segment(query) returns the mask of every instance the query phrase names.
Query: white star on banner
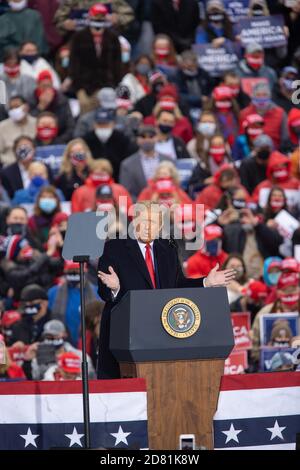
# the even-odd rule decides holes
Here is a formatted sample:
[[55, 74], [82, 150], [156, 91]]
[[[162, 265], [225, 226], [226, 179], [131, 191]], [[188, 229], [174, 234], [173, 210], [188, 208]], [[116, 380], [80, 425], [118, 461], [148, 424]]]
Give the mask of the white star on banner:
[[85, 435], [83, 434], [78, 434], [77, 430], [76, 430], [75, 426], [74, 426], [72, 434], [65, 434], [66, 437], [70, 439], [70, 443], [69, 447], [71, 447], [75, 444], [77, 444], [81, 447], [82, 447], [81, 438]]
[[239, 442], [237, 435], [242, 432], [242, 430], [235, 430], [233, 423], [231, 423], [230, 429], [227, 431], [222, 431], [226, 436], [226, 440], [225, 444], [226, 444], [232, 440], [233, 440], [238, 443], [240, 443]]
[[121, 442], [125, 443], [128, 447], [127, 436], [128, 436], [132, 433], [130, 432], [125, 433], [122, 428], [123, 427], [119, 426], [118, 433], [110, 433], [116, 440], [114, 446], [116, 446]]
[[286, 429], [286, 427], [280, 427], [277, 420], [276, 420], [274, 425], [273, 428], [266, 428], [271, 434], [270, 440], [272, 440], [276, 437], [280, 438], [280, 439], [284, 440], [283, 436], [282, 435], [282, 431]]
[[24, 446], [25, 448], [30, 445], [32, 445], [35, 447], [37, 447], [37, 445], [35, 441], [39, 435], [36, 435], [32, 434], [30, 427], [28, 427], [27, 434], [23, 435], [19, 435], [25, 440], [25, 444]]

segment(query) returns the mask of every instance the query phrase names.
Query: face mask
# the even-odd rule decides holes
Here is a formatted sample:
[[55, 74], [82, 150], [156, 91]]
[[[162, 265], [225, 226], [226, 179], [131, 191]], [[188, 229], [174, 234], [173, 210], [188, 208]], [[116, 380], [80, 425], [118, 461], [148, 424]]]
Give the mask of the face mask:
[[255, 70], [259, 70], [263, 65], [264, 63], [264, 59], [261, 55], [261, 57], [254, 56], [249, 54], [245, 56], [247, 64], [253, 69]]
[[209, 22], [214, 23], [219, 23], [224, 21], [224, 14], [220, 13], [216, 13], [214, 14], [209, 14], [208, 17]]
[[261, 128], [248, 128], [246, 132], [247, 132], [248, 136], [253, 139], [254, 139], [259, 136], [263, 134], [263, 129]]
[[112, 25], [113, 24], [109, 21], [104, 21], [90, 20], [89, 23], [89, 27], [95, 30], [100, 33], [104, 32], [104, 29], [107, 29], [111, 27]]
[[22, 104], [20, 107], [11, 109], [8, 113], [11, 120], [15, 122], [19, 122], [23, 120], [25, 118], [26, 114], [26, 113]]
[[257, 17], [264, 16], [264, 12], [262, 8], [258, 5], [253, 7], [252, 12], [253, 16]]
[[29, 63], [29, 64], [33, 64], [34, 62], [38, 60], [39, 56], [38, 54], [27, 55], [25, 54], [20, 56], [21, 58], [22, 59]]
[[286, 306], [292, 306], [299, 302], [299, 294], [283, 294], [279, 296], [281, 303]]
[[281, 275], [281, 272], [277, 272], [279, 273], [271, 273], [268, 275], [270, 284], [273, 286], [276, 286]]
[[286, 168], [281, 168], [283, 169], [276, 170], [272, 172], [272, 175], [275, 180], [279, 182], [283, 182], [287, 180], [289, 176], [289, 172], [288, 171]]
[[196, 70], [193, 71], [188, 69], [184, 69], [183, 72], [184, 75], [189, 78], [193, 78], [197, 76], [198, 75], [198, 71]]
[[288, 341], [273, 341], [272, 344], [273, 347], [288, 347], [290, 346], [290, 342]]
[[258, 151], [256, 155], [257, 155], [257, 156], [260, 160], [267, 161], [269, 158], [271, 153], [270, 150], [265, 149], [263, 150]]
[[241, 267], [237, 268], [235, 268], [236, 274], [236, 278], [237, 280], [241, 280], [243, 278], [244, 274], [244, 269]]
[[78, 164], [80, 164], [86, 161], [87, 158], [85, 153], [83, 152], [77, 152], [75, 153], [71, 153], [70, 155], [70, 159], [72, 163], [74, 166], [78, 166]]
[[273, 199], [272, 199], [270, 203], [270, 206], [273, 211], [280, 210], [284, 207], [284, 201], [277, 199], [279, 200]]
[[111, 128], [96, 128], [95, 131], [95, 133], [99, 140], [104, 143], [108, 141], [111, 136], [113, 132], [113, 129]]
[[242, 209], [246, 208], [247, 204], [245, 200], [243, 199], [233, 199], [232, 204], [233, 202], [233, 207], [238, 210], [241, 209]]
[[227, 101], [223, 100], [225, 101], [216, 101], [215, 104], [216, 108], [221, 112], [225, 112], [231, 109], [232, 108], [232, 104], [231, 101]]
[[69, 66], [70, 61], [70, 57], [68, 56], [64, 56], [66, 57], [62, 57], [60, 62], [62, 67], [63, 68], [67, 69]]
[[42, 211], [43, 212], [47, 214], [51, 214], [55, 210], [57, 206], [57, 202], [55, 199], [49, 198], [41, 198], [39, 202], [39, 207]]
[[97, 211], [107, 212], [111, 212], [114, 208], [114, 204], [109, 202], [104, 202], [100, 200], [101, 201], [97, 200], [99, 201], [96, 201]]
[[221, 247], [221, 241], [219, 240], [212, 240], [207, 242], [206, 243], [206, 253], [210, 256], [217, 256], [220, 251]]
[[160, 123], [159, 128], [161, 133], [166, 135], [171, 133], [173, 129], [173, 126], [161, 124]]
[[11, 78], [15, 78], [19, 75], [20, 71], [20, 65], [15, 65], [17, 66], [10, 67], [6, 65], [4, 65], [3, 69], [6, 75]]
[[158, 48], [155, 48], [155, 55], [157, 55], [159, 57], [167, 57], [169, 55], [170, 51], [171, 50], [167, 47], [162, 47]]
[[269, 107], [271, 103], [271, 99], [269, 98], [253, 98], [252, 101], [252, 103], [257, 109], [258, 110], [262, 112], [267, 110]]
[[283, 86], [285, 87], [287, 91], [293, 91], [294, 89], [293, 85], [295, 81], [296, 80], [290, 79], [283, 79], [282, 82]]
[[236, 85], [233, 85], [228, 87], [231, 89], [232, 96], [236, 98], [239, 95], [240, 91], [240, 86], [238, 85], [234, 86]]
[[43, 342], [43, 344], [46, 344], [51, 345], [55, 347], [55, 349], [60, 349], [64, 344], [64, 339], [62, 338], [58, 338], [60, 339], [45, 339]]
[[57, 136], [58, 132], [58, 127], [50, 127], [52, 128], [46, 127], [38, 127], [37, 130], [37, 135], [38, 139], [42, 141], [46, 141], [54, 139]]
[[141, 63], [136, 65], [136, 69], [137, 73], [143, 76], [147, 76], [150, 73], [151, 69], [150, 65], [143, 63]]
[[22, 0], [21, 2], [9, 1], [9, 5], [12, 10], [15, 11], [20, 11], [27, 7], [28, 1], [26, 0]]
[[68, 283], [71, 287], [75, 287], [79, 284], [80, 280], [80, 275], [77, 273], [70, 274], [72, 273], [68, 274], [66, 274], [66, 279]]
[[209, 155], [218, 165], [223, 162], [226, 152], [225, 147], [222, 145], [218, 146], [211, 146], [209, 153]]
[[122, 63], [129, 63], [130, 61], [130, 52], [128, 51], [122, 51], [121, 58], [122, 56]]
[[25, 306], [24, 309], [24, 313], [29, 316], [32, 316], [38, 314], [40, 310], [41, 306], [41, 304], [37, 303], [38, 304], [29, 305]]
[[155, 147], [155, 143], [150, 141], [147, 141], [143, 142], [140, 146], [141, 150], [147, 153], [153, 152], [153, 151]]
[[95, 172], [90, 175], [90, 178], [94, 186], [97, 187], [101, 185], [107, 185], [111, 184], [112, 180], [111, 176], [106, 173], [100, 172]]
[[25, 146], [21, 146], [16, 149], [16, 156], [19, 161], [27, 161], [32, 159], [33, 157], [34, 151], [31, 147], [24, 145]]
[[216, 124], [214, 123], [206, 122], [208, 123], [202, 122], [202, 123], [200, 122], [197, 127], [197, 131], [201, 134], [208, 137], [212, 137], [214, 134], [216, 130]]
[[39, 188], [46, 184], [47, 184], [47, 180], [43, 178], [40, 176], [36, 176], [32, 178], [31, 182], [35, 187]]
[[26, 235], [26, 226], [25, 224], [15, 223], [13, 224], [9, 224], [7, 228], [7, 233], [9, 236], [14, 235], [18, 235], [22, 236], [22, 237]]

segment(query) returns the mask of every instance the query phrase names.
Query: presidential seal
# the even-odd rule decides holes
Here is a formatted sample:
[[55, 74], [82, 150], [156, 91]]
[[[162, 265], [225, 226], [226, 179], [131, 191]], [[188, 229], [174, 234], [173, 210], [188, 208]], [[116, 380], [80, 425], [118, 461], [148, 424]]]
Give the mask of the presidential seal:
[[161, 318], [164, 329], [172, 336], [178, 338], [187, 338], [193, 336], [200, 327], [201, 319], [200, 311], [196, 304], [190, 300], [185, 298], [174, 298], [166, 304], [162, 311], [162, 315]]

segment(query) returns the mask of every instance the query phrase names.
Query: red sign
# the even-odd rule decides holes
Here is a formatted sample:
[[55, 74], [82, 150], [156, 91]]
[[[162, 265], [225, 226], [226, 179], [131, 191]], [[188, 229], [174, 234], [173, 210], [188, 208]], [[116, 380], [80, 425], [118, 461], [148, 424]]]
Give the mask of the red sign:
[[243, 350], [247, 350], [252, 348], [252, 342], [250, 338], [251, 321], [251, 317], [249, 312], [243, 312], [239, 313], [231, 313], [231, 319], [233, 328], [235, 343], [235, 349]]
[[18, 365], [22, 367], [24, 360], [24, 356], [28, 346], [24, 345], [26, 346], [20, 347], [22, 346], [13, 346], [8, 348], [9, 355], [12, 361], [16, 363]]
[[224, 371], [224, 375], [236, 375], [245, 373], [245, 369], [249, 368], [248, 367], [248, 360], [247, 351], [243, 351], [234, 349], [228, 358], [226, 359], [225, 364]]
[[251, 78], [242, 78], [241, 83], [243, 92], [249, 96], [251, 97], [252, 95], [253, 88], [256, 84], [260, 83], [264, 83], [268, 84], [268, 79], [263, 77], [254, 78], [250, 77]]

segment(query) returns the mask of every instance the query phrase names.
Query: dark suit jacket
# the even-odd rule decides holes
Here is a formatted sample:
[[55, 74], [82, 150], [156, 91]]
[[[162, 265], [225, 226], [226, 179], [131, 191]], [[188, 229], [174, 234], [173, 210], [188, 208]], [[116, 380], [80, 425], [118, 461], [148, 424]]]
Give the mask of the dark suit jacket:
[[[119, 378], [120, 374], [119, 365], [109, 350], [110, 320], [110, 314], [111, 310], [129, 290], [138, 290], [153, 289], [151, 281], [145, 261], [137, 241], [130, 238], [125, 239], [110, 240], [106, 242], [103, 254], [99, 260], [98, 269], [108, 273], [108, 267], [112, 266], [119, 278], [120, 282], [120, 290], [116, 298], [113, 301], [111, 291], [98, 279], [98, 292], [101, 298], [107, 302], [102, 315], [100, 333], [98, 371], [98, 378]], [[187, 279], [183, 274], [179, 260], [177, 250], [174, 245], [167, 240], [158, 239], [154, 241], [154, 253], [156, 281], [157, 288], [162, 289], [193, 287], [203, 287], [203, 279]]]
[[22, 180], [20, 171], [19, 166], [17, 163], [12, 163], [14, 164], [9, 165], [2, 170], [1, 173], [0, 177], [2, 182], [3, 187], [5, 188], [10, 198], [13, 198], [15, 191], [20, 190], [18, 189], [23, 189], [23, 182]]

